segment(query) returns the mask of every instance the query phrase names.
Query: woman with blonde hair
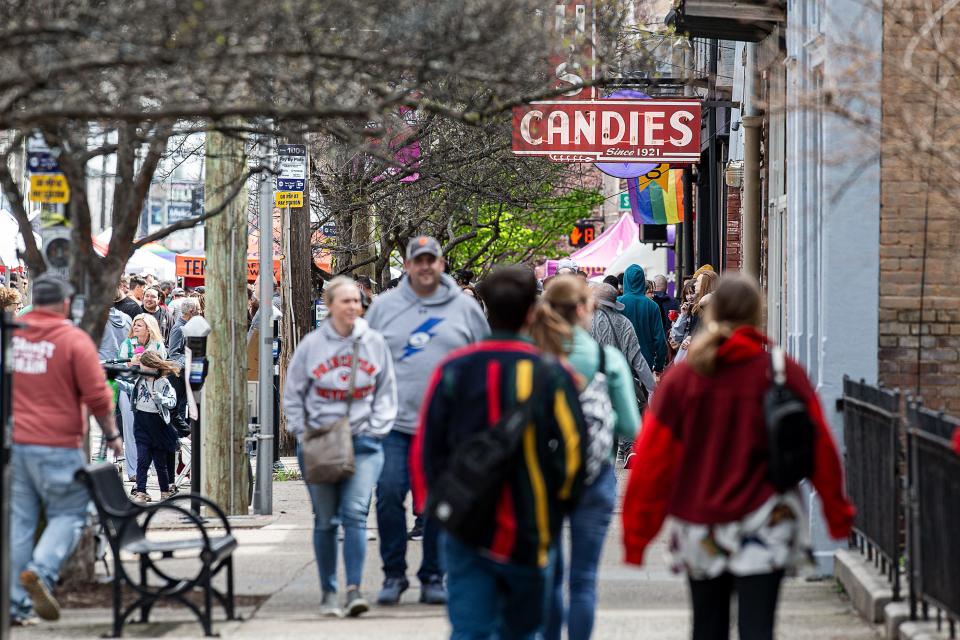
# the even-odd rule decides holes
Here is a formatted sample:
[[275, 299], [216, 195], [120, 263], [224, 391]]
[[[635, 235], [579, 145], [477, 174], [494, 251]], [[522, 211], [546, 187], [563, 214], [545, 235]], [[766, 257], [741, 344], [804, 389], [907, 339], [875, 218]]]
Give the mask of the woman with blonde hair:
[[710, 295], [716, 287], [720, 277], [714, 271], [702, 271], [695, 279], [695, 296], [692, 303], [685, 301], [681, 306], [680, 315], [671, 328], [669, 338], [672, 343], [678, 345], [678, 352], [673, 362], [679, 362], [687, 356], [692, 339], [700, 325], [704, 310], [710, 299]]
[[600, 346], [589, 334], [594, 312], [594, 300], [588, 284], [578, 276], [556, 276], [544, 290], [530, 331], [537, 346], [567, 361], [577, 374], [581, 405], [590, 435], [586, 464], [587, 484], [576, 507], [569, 515], [570, 528], [569, 577], [569, 606], [565, 608], [563, 600], [564, 558], [562, 544], [558, 546], [551, 607], [545, 635], [546, 640], [559, 640], [564, 624], [571, 640], [585, 640], [592, 635], [596, 603], [597, 568], [616, 500], [616, 481], [613, 467], [617, 435], [628, 440], [635, 436], [640, 420], [632, 373], [624, 355], [614, 346]]
[[[153, 316], [141, 312], [135, 316], [128, 336], [119, 347], [116, 356], [117, 360], [129, 360], [130, 367], [139, 364], [143, 354], [148, 351], [155, 351], [164, 359], [167, 355], [158, 324]], [[134, 425], [134, 410], [129, 398], [126, 394], [122, 394], [117, 398], [121, 418], [124, 447], [125, 472], [131, 482], [137, 479], [135, 474], [138, 467], [138, 453]]]
[[132, 365], [139, 364], [140, 356], [146, 351], [155, 351], [165, 358], [167, 354], [159, 326], [155, 318], [150, 314], [142, 313], [134, 317], [128, 337], [120, 346], [117, 357], [119, 359], [129, 359]]
[[[738, 592], [738, 629], [741, 640], [772, 640], [778, 593], [782, 578], [807, 556], [806, 511], [797, 486], [778, 489], [769, 476], [771, 459], [764, 401], [771, 384], [771, 342], [760, 330], [763, 309], [760, 289], [751, 277], [736, 275], [721, 278], [707, 310], [703, 326], [691, 344], [687, 359], [667, 370], [646, 413], [623, 506], [623, 524], [627, 563], [642, 565], [645, 551], [669, 515], [669, 544], [675, 570], [687, 572], [693, 608], [693, 640], [726, 640], [729, 636], [731, 594]], [[784, 386], [804, 404], [813, 427], [813, 468], [808, 477], [819, 497], [831, 537], [845, 539], [852, 527], [854, 511], [844, 492], [842, 466], [816, 394], [800, 364], [786, 357]]]
[[156, 351], [151, 350], [143, 353], [139, 358], [141, 375], [134, 383], [119, 381], [119, 385], [129, 396], [133, 405], [135, 438], [138, 451], [137, 478], [133, 499], [138, 502], [150, 502], [151, 498], [146, 490], [147, 477], [151, 462], [154, 463], [162, 501], [173, 494], [170, 484], [168, 456], [178, 448], [178, 435], [171, 423], [171, 411], [176, 405], [176, 392], [167, 378], [168, 374], [179, 375], [180, 367], [175, 363], [167, 360]]
[[[283, 393], [283, 402], [288, 432], [298, 438], [297, 452], [314, 512], [313, 544], [319, 573], [321, 596], [320, 615], [357, 617], [370, 609], [360, 590], [367, 544], [366, 524], [374, 487], [378, 480], [384, 463], [383, 439], [391, 430], [397, 414], [397, 394], [392, 355], [383, 336], [372, 329], [362, 317], [361, 290], [349, 277], [338, 277], [325, 284], [323, 296], [330, 314], [300, 342], [289, 365]], [[332, 428], [333, 424], [344, 417], [348, 420], [355, 463], [354, 474], [331, 482], [308, 482], [302, 443]], [[342, 610], [337, 597], [337, 529], [342, 524], [344, 531], [342, 551], [346, 577], [346, 598]]]

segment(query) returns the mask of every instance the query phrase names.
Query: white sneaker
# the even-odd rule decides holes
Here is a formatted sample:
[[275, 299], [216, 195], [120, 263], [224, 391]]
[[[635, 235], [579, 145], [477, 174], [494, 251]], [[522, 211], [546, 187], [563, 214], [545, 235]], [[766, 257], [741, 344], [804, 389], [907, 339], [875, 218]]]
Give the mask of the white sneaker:
[[344, 616], [338, 602], [337, 594], [333, 592], [323, 592], [320, 608], [320, 615], [323, 617], [333, 617], [340, 618]]

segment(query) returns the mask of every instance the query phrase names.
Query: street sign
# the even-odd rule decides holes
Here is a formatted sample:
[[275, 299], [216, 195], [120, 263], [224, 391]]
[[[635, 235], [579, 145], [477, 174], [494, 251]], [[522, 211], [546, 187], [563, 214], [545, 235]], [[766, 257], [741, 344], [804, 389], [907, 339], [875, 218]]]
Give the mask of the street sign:
[[30, 185], [29, 200], [33, 202], [52, 204], [65, 204], [69, 202], [70, 196], [69, 186], [65, 177], [63, 174], [35, 174], [30, 176]]
[[629, 199], [629, 192], [624, 192], [619, 195], [619, 209], [624, 211], [631, 210]]
[[337, 237], [337, 228], [335, 224], [326, 224], [321, 226], [321, 232], [324, 236], [329, 237]]
[[280, 207], [304, 207], [303, 191], [279, 191], [275, 193], [275, 206]]
[[513, 108], [513, 152], [518, 155], [545, 156], [556, 162], [659, 162], [685, 164], [698, 162], [700, 157], [700, 131], [701, 109], [700, 101], [692, 99], [608, 100], [599, 100], [534, 102]]
[[305, 179], [300, 179], [282, 178], [278, 177], [276, 180], [276, 191], [297, 191], [302, 192], [305, 188]]
[[587, 223], [576, 223], [568, 238], [572, 247], [582, 247], [594, 241], [596, 233], [595, 227]]
[[39, 151], [37, 152], [28, 152], [27, 157], [27, 167], [29, 172], [34, 173], [61, 173], [57, 159], [49, 152]]
[[[305, 145], [291, 144], [278, 145], [279, 169], [279, 179], [289, 179], [306, 180], [307, 166], [306, 149]], [[303, 189], [291, 189], [291, 191], [301, 190]]]

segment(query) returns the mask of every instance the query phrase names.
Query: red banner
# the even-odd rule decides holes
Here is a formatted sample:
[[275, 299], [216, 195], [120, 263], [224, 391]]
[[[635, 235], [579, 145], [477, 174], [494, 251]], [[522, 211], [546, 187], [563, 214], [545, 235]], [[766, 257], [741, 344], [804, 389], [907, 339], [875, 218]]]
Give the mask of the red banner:
[[513, 109], [513, 152], [519, 155], [545, 156], [556, 162], [633, 162], [682, 164], [698, 162], [700, 157], [700, 136], [701, 106], [697, 99], [652, 99], [645, 100], [558, 101], [536, 102]]

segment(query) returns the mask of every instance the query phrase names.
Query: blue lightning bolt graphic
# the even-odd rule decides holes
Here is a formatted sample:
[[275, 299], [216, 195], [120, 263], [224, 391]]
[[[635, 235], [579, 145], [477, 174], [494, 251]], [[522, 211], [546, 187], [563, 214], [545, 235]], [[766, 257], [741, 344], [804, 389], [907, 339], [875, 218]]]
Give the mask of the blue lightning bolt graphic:
[[[401, 361], [416, 353], [423, 350], [430, 339], [436, 335], [432, 330], [439, 324], [443, 322], [444, 318], [429, 318], [411, 332], [410, 337], [402, 355], [399, 359]], [[425, 334], [428, 338], [419, 344], [413, 344], [413, 338], [419, 334]]]

